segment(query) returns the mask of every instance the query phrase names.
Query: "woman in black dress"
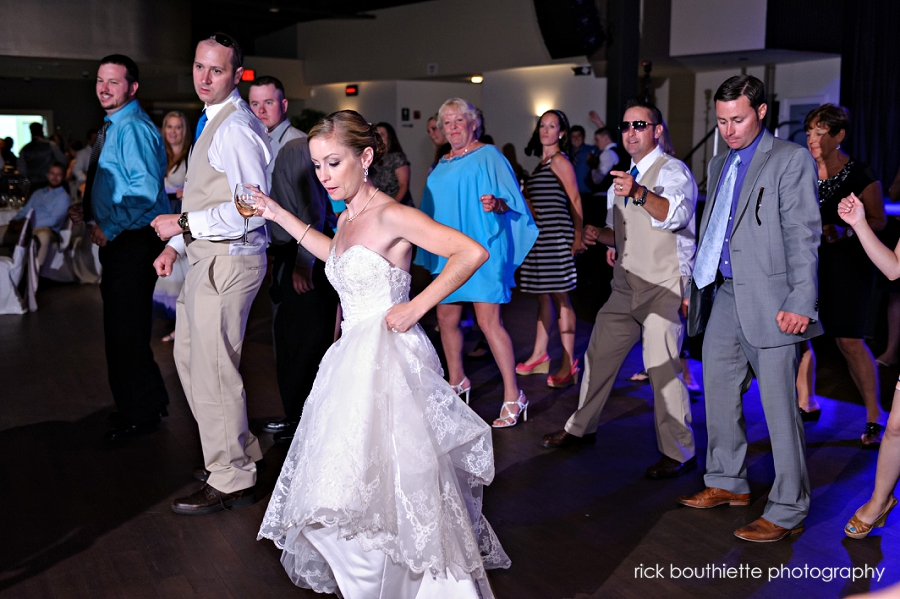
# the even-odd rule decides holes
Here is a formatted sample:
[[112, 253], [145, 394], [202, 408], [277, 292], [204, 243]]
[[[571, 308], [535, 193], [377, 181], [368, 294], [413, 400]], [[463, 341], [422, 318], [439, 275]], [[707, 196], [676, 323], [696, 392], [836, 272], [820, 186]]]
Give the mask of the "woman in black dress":
[[576, 285], [575, 254], [584, 249], [581, 239], [582, 227], [582, 206], [573, 165], [567, 155], [569, 148], [569, 124], [565, 114], [557, 110], [550, 110], [542, 115], [525, 153], [540, 156], [540, 163], [526, 183], [527, 198], [539, 230], [538, 238], [519, 270], [520, 288], [523, 292], [535, 294], [538, 300], [537, 328], [533, 352], [527, 361], [516, 366], [517, 375], [526, 375], [549, 372], [549, 356], [547, 351], [555, 306], [558, 316], [558, 325], [563, 354], [559, 370], [547, 378], [548, 386], [558, 388], [577, 384], [579, 366], [573, 356], [575, 341], [575, 315], [568, 294]]
[[[882, 188], [868, 167], [844, 153], [840, 147], [849, 126], [849, 115], [843, 107], [826, 104], [808, 113], [805, 122], [808, 147], [817, 163], [819, 172], [819, 198], [822, 221], [822, 241], [819, 251], [819, 316], [827, 335], [835, 338], [835, 342], [847, 361], [850, 373], [864, 401], [867, 412], [867, 424], [861, 439], [864, 448], [877, 448], [881, 441], [887, 416], [880, 407], [876, 362], [865, 340], [875, 269], [854, 233], [838, 216], [837, 207], [841, 200], [854, 192], [865, 205], [866, 219], [872, 231], [880, 231], [886, 224]], [[798, 382], [799, 402], [805, 420], [817, 420], [820, 413], [814, 394], [815, 357], [808, 343], [799, 367]]]

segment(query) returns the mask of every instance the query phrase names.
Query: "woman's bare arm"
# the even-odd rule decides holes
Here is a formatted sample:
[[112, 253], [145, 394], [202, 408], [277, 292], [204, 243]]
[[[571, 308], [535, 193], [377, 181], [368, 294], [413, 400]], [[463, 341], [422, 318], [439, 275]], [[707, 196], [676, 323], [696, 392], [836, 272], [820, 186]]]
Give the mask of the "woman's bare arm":
[[427, 251], [448, 258], [447, 263], [439, 275], [420, 293], [408, 303], [395, 305], [389, 312], [387, 319], [388, 325], [400, 331], [408, 330], [427, 312], [465, 283], [489, 257], [488, 251], [477, 242], [456, 230], [438, 223], [420, 211], [398, 204], [386, 206], [382, 214], [383, 223], [392, 236], [403, 239]]

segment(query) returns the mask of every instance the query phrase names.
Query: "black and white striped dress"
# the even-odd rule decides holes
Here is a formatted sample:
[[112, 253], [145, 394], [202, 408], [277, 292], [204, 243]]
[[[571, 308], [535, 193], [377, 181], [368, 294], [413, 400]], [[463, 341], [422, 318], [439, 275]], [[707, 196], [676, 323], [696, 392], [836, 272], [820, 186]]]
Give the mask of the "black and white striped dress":
[[539, 231], [537, 240], [519, 269], [520, 289], [528, 293], [546, 293], [570, 291], [576, 287], [577, 278], [574, 258], [571, 253], [571, 248], [574, 241], [574, 226], [569, 209], [569, 199], [562, 184], [552, 171], [548, 161], [539, 165], [527, 182], [527, 191], [533, 210], [533, 216]]

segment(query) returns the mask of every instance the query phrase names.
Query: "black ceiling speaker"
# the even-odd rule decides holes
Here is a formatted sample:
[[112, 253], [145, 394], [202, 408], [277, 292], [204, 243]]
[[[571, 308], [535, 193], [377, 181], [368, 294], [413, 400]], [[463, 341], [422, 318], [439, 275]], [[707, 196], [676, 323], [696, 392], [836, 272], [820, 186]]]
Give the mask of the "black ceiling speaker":
[[603, 45], [605, 36], [600, 20], [595, 0], [533, 0], [538, 22], [543, 39], [551, 57], [555, 59], [591, 55]]

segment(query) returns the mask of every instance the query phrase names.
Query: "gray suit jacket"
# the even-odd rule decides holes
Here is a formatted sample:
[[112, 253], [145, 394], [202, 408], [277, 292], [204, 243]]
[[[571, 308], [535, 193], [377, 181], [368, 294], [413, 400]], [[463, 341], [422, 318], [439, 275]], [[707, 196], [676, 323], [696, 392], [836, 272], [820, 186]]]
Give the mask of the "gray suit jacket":
[[[748, 341], [758, 348], [778, 347], [820, 335], [823, 329], [818, 321], [817, 271], [818, 253], [822, 227], [818, 203], [817, 170], [814, 161], [806, 148], [776, 138], [765, 129], [741, 188], [730, 242], [735, 300], [742, 330]], [[692, 281], [689, 311], [688, 333], [695, 336], [704, 330], [714, 296], [715, 283], [700, 291]], [[711, 213], [717, 200], [715, 196], [728, 152], [715, 156], [709, 165], [708, 188], [713, 191], [708, 198], [699, 229], [698, 248], [702, 246]], [[804, 334], [792, 335], [780, 332], [775, 316], [782, 310], [807, 316], [812, 320]]]

